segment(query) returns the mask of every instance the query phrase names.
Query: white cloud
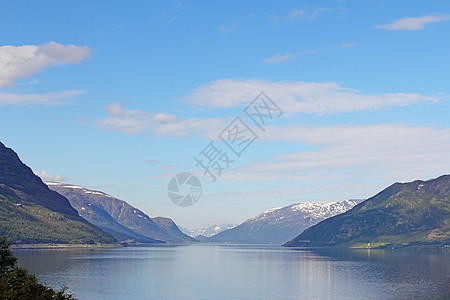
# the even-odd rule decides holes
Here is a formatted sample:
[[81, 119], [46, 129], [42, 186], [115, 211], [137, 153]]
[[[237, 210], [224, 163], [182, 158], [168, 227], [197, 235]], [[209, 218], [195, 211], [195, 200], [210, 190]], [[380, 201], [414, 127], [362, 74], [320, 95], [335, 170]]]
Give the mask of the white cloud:
[[410, 127], [399, 124], [383, 124], [381, 125], [362, 125], [356, 126], [340, 125], [313, 127], [294, 125], [283, 127], [268, 126], [266, 134], [261, 138], [274, 141], [302, 142], [318, 148], [313, 150], [276, 155], [273, 161], [252, 164], [236, 169], [230, 180], [244, 179], [249, 180], [265, 180], [306, 181], [305, 174], [319, 174], [324, 177], [346, 173], [351, 177], [358, 178], [355, 174], [363, 174], [365, 178], [385, 178], [409, 180], [416, 178], [425, 178], [447, 173], [450, 169], [450, 129], [437, 129], [430, 127]]
[[39, 171], [34, 173], [41, 178], [44, 182], [60, 182], [67, 181], [67, 178], [60, 175], [56, 175], [54, 176], [49, 174], [45, 171]]
[[42, 94], [22, 94], [6, 93], [0, 92], [0, 106], [17, 105], [25, 106], [26, 105], [56, 105], [67, 104], [67, 99], [83, 94], [86, 91], [78, 90], [67, 90], [69, 91], [64, 91]]
[[[244, 107], [262, 90], [281, 108], [288, 117], [295, 117], [298, 113], [327, 114], [381, 109], [387, 107], [405, 106], [425, 102], [436, 102], [444, 99], [444, 95], [431, 96], [409, 93], [375, 94], [365, 94], [352, 89], [343, 87], [335, 83], [287, 82], [270, 82], [256, 79], [250, 80], [240, 80], [224, 79], [210, 83], [194, 90], [185, 101], [193, 104], [211, 108]], [[140, 110], [126, 109], [123, 104], [114, 103], [105, 107], [109, 115], [94, 122], [104, 130], [133, 134], [138, 134], [146, 132], [161, 136], [170, 136], [183, 137], [196, 134], [207, 139], [215, 140], [219, 134], [231, 120], [231, 117], [198, 118], [177, 118], [174, 114], [147, 112]], [[308, 142], [303, 135], [299, 134], [304, 131], [317, 133], [319, 129], [315, 128], [311, 129], [291, 125], [290, 127], [267, 127], [274, 135], [266, 134], [260, 138], [268, 140], [295, 142]], [[333, 128], [322, 129], [331, 132]], [[336, 134], [329, 138], [340, 136]]]
[[163, 113], [159, 113], [155, 115], [151, 120], [156, 123], [170, 123], [175, 121], [177, 116]]
[[376, 25], [374, 28], [378, 28], [390, 30], [409, 30], [411, 31], [424, 29], [425, 25], [432, 23], [445, 21], [450, 20], [450, 14], [431, 14], [426, 16], [416, 17], [407, 17], [396, 20], [393, 23], [389, 24]]
[[224, 118], [207, 118], [203, 119], [197, 118], [189, 118], [168, 123], [162, 124], [154, 128], [154, 132], [158, 135], [163, 136], [169, 135], [174, 136], [184, 137], [193, 134], [198, 134], [208, 139], [217, 139], [218, 134], [225, 128], [226, 124]]
[[40, 72], [46, 68], [53, 65], [74, 64], [78, 63], [83, 60], [88, 59], [93, 51], [88, 47], [84, 46], [64, 45], [54, 42], [50, 42], [42, 45], [35, 45], [13, 46], [9, 45], [0, 47], [0, 88], [10, 88], [14, 86], [17, 80], [29, 77]]
[[[233, 182], [252, 181], [273, 182], [262, 189], [245, 192], [239, 191], [215, 196], [221, 199], [237, 199], [285, 197], [307, 200], [339, 200], [357, 197], [362, 198], [371, 196], [383, 187], [399, 181], [404, 182], [411, 181], [419, 178], [424, 179], [436, 177], [443, 174], [448, 174], [450, 167], [450, 129], [440, 129], [424, 126], [411, 127], [400, 124], [360, 125], [305, 126], [297, 124], [288, 126], [268, 126], [266, 133], [259, 137], [263, 140], [292, 142], [292, 152], [276, 155], [265, 160], [241, 166], [238, 161], [232, 165], [232, 169], [222, 174], [219, 181], [229, 181]], [[251, 152], [261, 150], [267, 143], [251, 145], [246, 155], [251, 156]], [[200, 177], [203, 176], [202, 170], [199, 168], [188, 171]], [[313, 150], [304, 151], [302, 146], [296, 142], [310, 145]], [[170, 178], [170, 173], [159, 174], [157, 178]]]
[[295, 56], [289, 53], [287, 53], [283, 55], [277, 54], [271, 57], [267, 58], [262, 61], [265, 63], [280, 63], [289, 60], [293, 59]]
[[[335, 125], [314, 127], [297, 124], [286, 126], [266, 126], [266, 133], [260, 136], [260, 140], [279, 142], [292, 142], [292, 150], [301, 143], [312, 146], [314, 150], [301, 151], [277, 155], [266, 162], [260, 162], [236, 168], [226, 173], [220, 180], [281, 180], [289, 182], [308, 182], [324, 180], [343, 180], [362, 177], [367, 178], [388, 179], [392, 181], [431, 177], [448, 172], [450, 166], [450, 135], [450, 129], [438, 129], [424, 126], [418, 127], [410, 127], [400, 124], [362, 125], [355, 126], [345, 125]], [[211, 140], [216, 138], [229, 120], [220, 118], [202, 119], [193, 118], [180, 120], [174, 119], [170, 122], [164, 123], [154, 123], [148, 122], [143, 126], [138, 126], [138, 130], [130, 130], [130, 125], [141, 120], [140, 116], [144, 115], [151, 119], [151, 115], [141, 111], [127, 110], [113, 106], [113, 111], [129, 118], [127, 123], [118, 118], [116, 122], [104, 123], [100, 122], [110, 130], [128, 133], [137, 133], [147, 130], [162, 136], [187, 136], [193, 134], [197, 134]]]
[[357, 90], [344, 87], [336, 83], [331, 82], [317, 83], [296, 81], [298, 82], [284, 81], [272, 82], [259, 79], [246, 79], [242, 80], [228, 79], [221, 79], [201, 86], [196, 89], [184, 100], [196, 105], [213, 108], [226, 108], [246, 105], [263, 90], [284, 111], [289, 114], [296, 113], [325, 114], [361, 111], [366, 110], [375, 110], [390, 107], [404, 106], [424, 102], [435, 102], [443, 99], [444, 95], [437, 95], [429, 96], [412, 93], [391, 93], [365, 94]]
[[[358, 195], [370, 196], [370, 193], [375, 192], [383, 185], [398, 181], [407, 181], [419, 178], [429, 178], [447, 173], [450, 168], [450, 129], [440, 129], [424, 126], [411, 127], [400, 124], [354, 125], [305, 126], [299, 123], [285, 126], [266, 125], [266, 132], [260, 136], [260, 140], [278, 142], [292, 142], [291, 153], [278, 154], [267, 160], [242, 166], [234, 165], [232, 169], [224, 173], [220, 179], [226, 181], [282, 181], [288, 184], [313, 184], [327, 182], [340, 189], [340, 196], [351, 197], [356, 195], [352, 192], [358, 191]], [[163, 136], [185, 136], [197, 134], [210, 140], [217, 139], [217, 135], [225, 126], [229, 120], [222, 118], [199, 119], [195, 118], [181, 119], [163, 113], [152, 114], [137, 110], [128, 110], [118, 103], [106, 107], [112, 122], [106, 123], [99, 119], [98, 124], [103, 124], [105, 129], [129, 133], [138, 133], [146, 131]], [[363, 182], [351, 191], [347, 191], [355, 182], [354, 178], [364, 178]], [[265, 143], [253, 145], [251, 151], [258, 151], [258, 147], [264, 147]], [[134, 126], [135, 130], [130, 130], [130, 124], [139, 124]], [[314, 189], [313, 195], [320, 191], [320, 187]], [[305, 143], [310, 150], [302, 150]], [[158, 178], [171, 174], [158, 174]], [[367, 194], [360, 187], [365, 185]], [[201, 170], [192, 170], [198, 172], [201, 177]], [[341, 183], [348, 185], [343, 188]], [[144, 119], [145, 123], [139, 123]]]
[[137, 110], [129, 110], [124, 108], [120, 103], [114, 103], [104, 108], [107, 110], [109, 116], [96, 121], [96, 122], [102, 129], [130, 134], [137, 134], [143, 131], [151, 125], [151, 120], [152, 116], [143, 111]]
[[105, 130], [119, 132], [129, 134], [139, 134], [145, 132], [152, 132], [157, 135], [163, 136], [167, 135], [183, 137], [192, 134], [199, 134], [212, 139], [217, 137], [219, 130], [225, 127], [224, 118], [209, 118], [203, 119], [197, 118], [177, 119], [176, 116], [164, 113], [150, 113], [140, 110], [131, 110], [124, 108], [123, 104], [118, 103], [114, 103], [105, 107], [109, 115], [94, 122], [101, 128]]

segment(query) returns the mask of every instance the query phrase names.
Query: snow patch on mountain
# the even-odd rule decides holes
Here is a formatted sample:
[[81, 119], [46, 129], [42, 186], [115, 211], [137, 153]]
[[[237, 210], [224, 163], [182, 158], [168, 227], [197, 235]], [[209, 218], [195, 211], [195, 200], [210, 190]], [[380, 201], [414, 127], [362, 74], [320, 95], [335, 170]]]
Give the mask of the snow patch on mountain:
[[80, 189], [83, 193], [87, 194], [91, 194], [98, 195], [106, 197], [113, 198], [113, 197], [105, 193], [98, 191], [89, 190], [85, 188], [80, 186], [62, 183], [54, 182], [46, 182], [44, 183], [48, 186], [58, 186], [63, 188]]
[[180, 230], [184, 233], [188, 235], [193, 237], [202, 236], [209, 237], [229, 229], [233, 228], [237, 226], [236, 224], [223, 224], [219, 225], [215, 224], [210, 226], [196, 229], [189, 229], [180, 227]]
[[363, 200], [344, 200], [346, 201], [324, 203], [316, 202], [299, 203], [283, 207], [274, 208], [263, 212], [259, 215], [246, 221], [250, 223], [267, 219], [282, 219], [290, 212], [301, 212], [305, 214], [305, 218], [307, 216], [312, 219], [322, 219], [339, 214], [343, 213], [362, 201]]
[[299, 234], [304, 230], [326, 219], [343, 213], [352, 208], [364, 200], [344, 200], [346, 201], [325, 203], [315, 202], [299, 203], [287, 206], [274, 208], [263, 212], [256, 216], [231, 229], [219, 233], [205, 240], [211, 242], [242, 243], [263, 243], [282, 244], [290, 240]]

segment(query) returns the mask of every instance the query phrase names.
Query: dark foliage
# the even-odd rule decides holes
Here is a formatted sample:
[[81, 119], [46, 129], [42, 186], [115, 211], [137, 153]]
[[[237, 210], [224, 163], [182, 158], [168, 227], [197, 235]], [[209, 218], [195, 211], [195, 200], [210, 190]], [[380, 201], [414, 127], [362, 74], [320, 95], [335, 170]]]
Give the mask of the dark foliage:
[[5, 237], [0, 237], [0, 299], [7, 300], [42, 300], [53, 299], [57, 300], [68, 299], [75, 299], [73, 296], [66, 293], [64, 288], [58, 291], [44, 285], [40, 284], [35, 276], [28, 273], [26, 269], [17, 266], [17, 260], [14, 256]]

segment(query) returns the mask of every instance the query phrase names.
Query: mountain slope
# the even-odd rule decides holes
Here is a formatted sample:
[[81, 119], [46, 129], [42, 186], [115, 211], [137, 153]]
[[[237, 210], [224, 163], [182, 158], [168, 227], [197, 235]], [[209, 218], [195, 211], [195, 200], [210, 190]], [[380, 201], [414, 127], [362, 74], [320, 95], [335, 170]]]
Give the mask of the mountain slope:
[[445, 175], [438, 178], [426, 181], [418, 180], [408, 183], [396, 183], [343, 214], [326, 220], [308, 229], [286, 244], [286, 246], [368, 246], [368, 242], [375, 246], [398, 246], [417, 245], [433, 247], [438, 247], [450, 243], [450, 175]]
[[362, 200], [347, 200], [341, 202], [325, 203], [309, 202], [311, 203], [296, 204], [280, 208], [271, 209], [231, 229], [224, 231], [205, 240], [211, 242], [246, 243], [268, 243], [281, 244], [290, 240], [305, 229], [327, 218], [344, 212], [351, 208]]
[[183, 241], [193, 242], [197, 241], [193, 238], [187, 235], [181, 231], [172, 219], [165, 217], [154, 217], [150, 219], [161, 228], [163, 229], [173, 237], [176, 238], [180, 239], [180, 241]]
[[39, 177], [34, 174], [30, 168], [21, 162], [17, 154], [12, 149], [5, 147], [0, 141], [0, 235], [7, 235], [9, 240], [14, 243], [114, 243], [115, 239], [100, 229], [81, 218], [66, 198], [48, 188]]
[[106, 231], [122, 242], [136, 242], [147, 243], [168, 242], [172, 243], [193, 242], [196, 240], [181, 232], [176, 225], [171, 219], [161, 217], [151, 218], [140, 210], [130, 205], [126, 202], [115, 198], [103, 192], [90, 190], [79, 186], [60, 183], [48, 182], [47, 185], [53, 190], [68, 198], [72, 205], [84, 219]]

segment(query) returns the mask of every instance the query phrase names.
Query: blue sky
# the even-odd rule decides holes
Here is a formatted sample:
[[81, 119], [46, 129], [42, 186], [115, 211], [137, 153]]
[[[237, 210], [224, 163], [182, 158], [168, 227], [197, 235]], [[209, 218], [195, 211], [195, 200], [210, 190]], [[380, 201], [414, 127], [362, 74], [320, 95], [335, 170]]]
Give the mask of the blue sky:
[[[31, 168], [44, 179], [67, 182], [103, 191], [137, 206], [151, 216], [169, 216], [182, 226], [193, 228], [216, 223], [239, 223], [267, 209], [301, 202], [316, 201], [326, 202], [369, 197], [394, 182], [431, 178], [450, 172], [449, 88], [450, 48], [450, 1], [344, 1], [112, 1], [106, 5], [99, 1], [1, 1], [0, 7], [0, 141], [14, 149]], [[259, 137], [214, 183], [193, 160], [211, 141], [229, 151], [218, 136], [237, 115], [254, 129]], [[167, 185], [171, 177], [180, 172], [191, 172], [199, 177], [203, 186], [202, 198], [194, 205], [186, 208], [176, 207], [167, 197]], [[264, 131], [258, 130], [242, 111], [262, 90], [283, 110], [283, 115], [270, 121]]]

